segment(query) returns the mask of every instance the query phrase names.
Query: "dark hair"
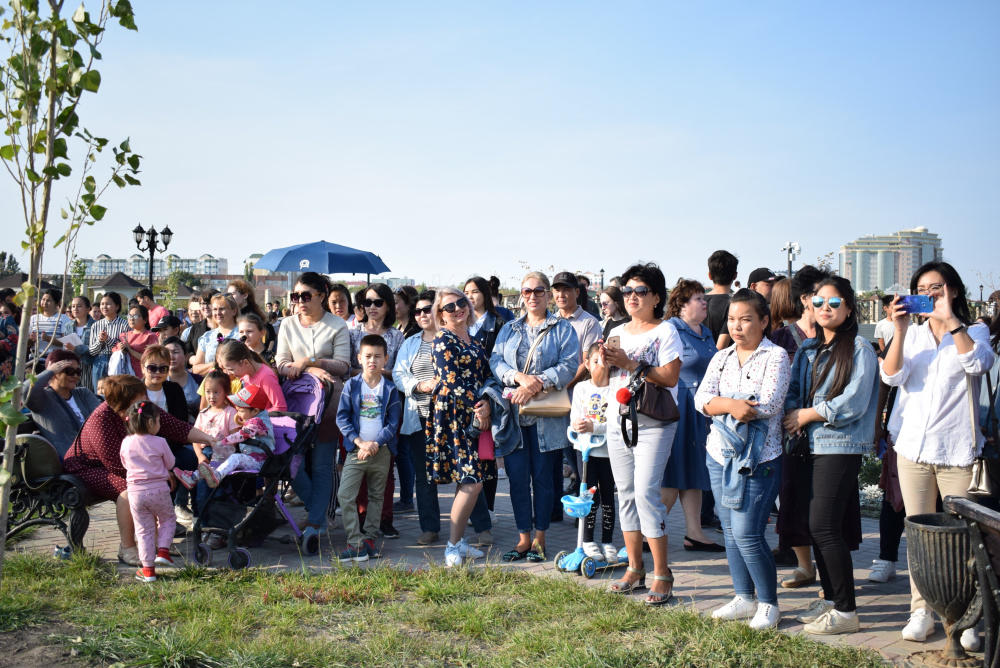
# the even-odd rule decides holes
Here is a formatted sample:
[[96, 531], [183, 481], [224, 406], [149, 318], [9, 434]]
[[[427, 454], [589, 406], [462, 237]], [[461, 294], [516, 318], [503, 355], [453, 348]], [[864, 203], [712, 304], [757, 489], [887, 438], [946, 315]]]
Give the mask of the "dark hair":
[[[603, 342], [599, 341], [591, 344], [585, 351], [583, 357], [583, 362], [589, 361], [590, 356], [601, 349], [602, 343]], [[584, 368], [584, 374], [581, 380], [589, 380], [592, 378], [589, 369]]]
[[356, 309], [363, 309], [362, 303], [364, 299], [364, 296], [367, 290], [367, 287], [363, 287], [357, 291], [354, 295], [353, 300], [353, 307]]
[[78, 354], [72, 351], [67, 350], [63, 348], [55, 348], [46, 356], [45, 363], [46, 368], [50, 367], [56, 363], [66, 360], [74, 361], [80, 364], [81, 360]]
[[213, 297], [221, 292], [215, 288], [209, 288], [202, 291], [200, 295], [200, 300], [203, 305], [210, 305]]
[[588, 287], [591, 285], [591, 281], [586, 275], [582, 274], [578, 274], [576, 277], [579, 285], [580, 280], [581, 281], [585, 281]]
[[396, 289], [396, 294], [403, 294], [407, 296], [411, 301], [406, 302], [409, 304], [415, 303], [419, 293], [415, 287], [411, 285], [403, 285]]
[[149, 314], [148, 309], [144, 306], [137, 303], [130, 306], [129, 310], [135, 309], [138, 310], [140, 315], [143, 319], [145, 323], [145, 330], [149, 330], [150, 325], [149, 322]]
[[86, 296], [81, 294], [82, 295], [77, 295], [72, 299], [82, 299], [88, 310], [92, 309], [92, 303], [90, 299]]
[[654, 317], [658, 319], [662, 318], [667, 302], [667, 293], [664, 275], [656, 263], [645, 263], [641, 263], [630, 266], [621, 276], [622, 286], [626, 285], [629, 281], [634, 279], [645, 283], [659, 298], [659, 302], [654, 306], [653, 313]]
[[946, 285], [951, 288], [954, 293], [951, 306], [954, 316], [967, 326], [973, 324], [966, 297], [966, 288], [958, 273], [953, 266], [945, 262], [934, 261], [924, 264], [913, 274], [910, 284], [910, 294], [916, 294], [919, 280], [924, 274], [935, 271], [941, 275]]
[[994, 317], [990, 327], [990, 333], [993, 337], [991, 341], [994, 351], [1000, 353], [1000, 311]]
[[260, 331], [265, 331], [265, 327], [263, 318], [254, 312], [242, 315], [237, 318], [237, 323], [242, 322], [247, 322], [252, 324]]
[[330, 312], [329, 301], [329, 297], [331, 290], [331, 282], [327, 277], [315, 272], [310, 271], [302, 274], [297, 278], [296, 283], [304, 285], [316, 291], [321, 297], [321, 302], [323, 310]]
[[[383, 283], [375, 283], [368, 286], [364, 289], [362, 301], [367, 297], [367, 291], [375, 291], [379, 298], [384, 299], [387, 312], [382, 327], [392, 327], [396, 321], [396, 316], [394, 295], [390, 287]], [[361, 321], [363, 323], [367, 323], [369, 319], [365, 308]]]
[[154, 299], [154, 295], [152, 291], [148, 288], [142, 288], [136, 292], [136, 298], [139, 299], [145, 298]]
[[881, 297], [881, 302], [883, 307], [888, 307], [892, 302], [894, 298], [894, 295], [885, 295]]
[[261, 364], [265, 363], [261, 356], [252, 350], [243, 342], [237, 339], [226, 339], [218, 345], [216, 352], [216, 360], [217, 364], [224, 360], [233, 362], [248, 361], [253, 361]]
[[811, 265], [805, 265], [794, 273], [792, 280], [792, 288], [793, 298], [801, 304], [801, 297], [814, 293], [818, 284], [822, 282], [830, 276], [829, 273]]
[[160, 413], [160, 409], [154, 402], [147, 399], [142, 401], [136, 402], [131, 405], [128, 410], [126, 425], [128, 433], [134, 435], [146, 435], [151, 433], [151, 426], [154, 421], [159, 418]]
[[155, 344], [147, 347], [143, 352], [140, 361], [143, 367], [144, 367], [147, 360], [154, 357], [161, 360], [165, 360], [169, 364], [171, 355], [164, 345]]
[[500, 287], [500, 279], [495, 276], [490, 276], [488, 281], [490, 288], [491, 296], [495, 298], [499, 299], [500, 295], [499, 289]]
[[185, 344], [181, 338], [177, 336], [171, 336], [164, 340], [161, 345], [165, 347], [171, 345], [178, 345], [183, 349]]
[[667, 313], [667, 317], [679, 317], [682, 308], [694, 295], [699, 293], [704, 294], [705, 290], [703, 285], [698, 281], [681, 278], [671, 290], [669, 294]]
[[[348, 305], [351, 305], [352, 301], [352, 296], [348, 288], [344, 284], [340, 283], [334, 283], [330, 285], [330, 294], [337, 292], [343, 294]], [[329, 302], [329, 294], [327, 301]]]
[[388, 356], [388, 349], [386, 341], [382, 336], [374, 334], [368, 334], [361, 338], [358, 348], [360, 354], [361, 349], [367, 346], [372, 347], [381, 348], [384, 354]]
[[62, 297], [61, 291], [55, 288], [49, 288], [41, 291], [39, 296], [47, 296], [51, 297], [53, 301], [57, 304], [57, 306], [61, 305]]
[[417, 301], [429, 301], [433, 303], [436, 297], [436, 290], [425, 290], [418, 295]]
[[723, 285], [728, 285], [733, 283], [737, 275], [738, 265], [738, 260], [734, 254], [724, 250], [717, 250], [708, 258], [708, 267], [710, 276], [714, 284]]
[[[855, 292], [849, 280], [839, 276], [831, 276], [820, 283], [817, 290], [827, 286], [833, 287], [839, 294], [844, 302], [841, 308], [848, 308], [850, 312], [845, 320], [837, 329], [830, 346], [830, 356], [810, 390], [810, 399], [815, 396], [816, 389], [821, 386], [835, 369], [833, 384], [824, 399], [829, 400], [835, 398], [843, 393], [850, 381], [854, 366], [855, 341], [859, 330], [857, 315]], [[818, 348], [824, 345], [824, 337], [818, 334], [807, 347]]]
[[618, 315], [623, 318], [628, 316], [627, 312], [625, 308], [623, 296], [619, 287], [610, 285], [604, 289], [601, 294], [607, 294], [616, 305]]
[[[205, 376], [204, 383], [205, 387], [210, 382], [217, 382], [222, 384], [225, 389], [224, 393], [227, 398], [226, 401], [228, 403], [228, 398], [231, 388], [231, 379], [227, 374], [218, 369], [213, 369]], [[207, 398], [207, 390], [205, 395]]]
[[773, 283], [770, 302], [770, 308], [772, 321], [772, 330], [784, 326], [784, 321], [800, 318], [803, 310], [801, 302], [793, 297], [791, 281], [783, 276]]
[[493, 298], [492, 289], [488, 280], [480, 276], [473, 276], [466, 281], [463, 288], [472, 282], [484, 297], [486, 312], [490, 313], [495, 316], [498, 315], [496, 308], [493, 302]]
[[747, 288], [741, 288], [732, 297], [730, 301], [730, 305], [737, 303], [748, 303], [752, 305], [757, 315], [762, 320], [766, 317], [768, 321], [764, 328], [764, 338], [768, 337], [772, 328], [770, 310], [766, 300], [761, 294]]

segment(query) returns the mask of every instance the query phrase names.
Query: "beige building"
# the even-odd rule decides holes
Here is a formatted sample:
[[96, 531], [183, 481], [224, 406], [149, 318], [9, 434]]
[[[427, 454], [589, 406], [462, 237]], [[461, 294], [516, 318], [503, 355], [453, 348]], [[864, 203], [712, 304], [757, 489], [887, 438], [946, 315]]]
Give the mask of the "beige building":
[[897, 283], [907, 288], [912, 276], [919, 267], [927, 262], [943, 260], [942, 242], [936, 233], [929, 232], [925, 226], [901, 231], [888, 235], [868, 235], [842, 246], [839, 252], [839, 274], [850, 280], [855, 290], [859, 292], [866, 292], [878, 289], [884, 290]]

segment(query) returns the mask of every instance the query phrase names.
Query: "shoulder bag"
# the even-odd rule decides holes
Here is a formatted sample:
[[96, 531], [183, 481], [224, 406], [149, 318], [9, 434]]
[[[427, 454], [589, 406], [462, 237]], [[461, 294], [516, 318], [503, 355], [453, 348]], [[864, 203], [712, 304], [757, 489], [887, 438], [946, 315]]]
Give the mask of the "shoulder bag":
[[[638, 414], [669, 424], [679, 421], [680, 415], [678, 408], [672, 394], [668, 388], [661, 387], [647, 380], [646, 376], [651, 366], [647, 364], [641, 364], [633, 374], [633, 379], [629, 384], [629, 388], [635, 387], [630, 400], [626, 403], [620, 404], [619, 409], [621, 430], [623, 439], [627, 447], [635, 447], [638, 440]], [[629, 433], [629, 422], [631, 422], [631, 437]]]
[[[989, 455], [986, 450], [988, 446], [984, 446], [984, 451], [974, 459], [970, 484], [967, 490], [968, 494], [975, 496], [995, 496], [1000, 489], [1000, 460], [997, 459], [995, 450]], [[972, 447], [975, 452], [979, 432], [976, 402], [973, 396], [971, 376], [966, 375], [973, 443]], [[990, 410], [988, 416], [988, 428], [993, 430], [994, 439], [996, 438], [996, 417], [994, 407], [995, 398], [992, 387], [992, 382], [987, 372], [988, 393], [990, 404]], [[994, 447], [998, 444], [994, 441]]]
[[[795, 435], [785, 432], [783, 443], [783, 450], [785, 454], [791, 455], [805, 456], [811, 454], [808, 430], [803, 430]], [[812, 368], [810, 376], [810, 388], [800, 387], [801, 399], [799, 408], [804, 409], [814, 386], [816, 381], [816, 371], [818, 366], [819, 356], [817, 351], [817, 356]]]
[[[557, 389], [553, 386], [542, 390], [530, 399], [528, 403], [520, 407], [520, 415], [540, 417], [564, 417], [570, 414], [571, 406], [568, 389]], [[533, 356], [540, 343], [551, 328], [551, 326], [542, 330], [529, 350], [522, 373], [528, 375]]]

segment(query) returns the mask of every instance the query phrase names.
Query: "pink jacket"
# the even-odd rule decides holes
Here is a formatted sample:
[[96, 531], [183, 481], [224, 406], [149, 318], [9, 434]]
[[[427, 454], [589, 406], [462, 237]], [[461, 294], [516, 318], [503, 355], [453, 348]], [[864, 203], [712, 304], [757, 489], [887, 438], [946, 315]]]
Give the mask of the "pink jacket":
[[147, 490], [163, 488], [169, 489], [169, 473], [175, 464], [175, 458], [164, 438], [152, 435], [129, 435], [122, 442], [120, 453], [122, 463], [126, 471], [127, 488], [131, 490]]

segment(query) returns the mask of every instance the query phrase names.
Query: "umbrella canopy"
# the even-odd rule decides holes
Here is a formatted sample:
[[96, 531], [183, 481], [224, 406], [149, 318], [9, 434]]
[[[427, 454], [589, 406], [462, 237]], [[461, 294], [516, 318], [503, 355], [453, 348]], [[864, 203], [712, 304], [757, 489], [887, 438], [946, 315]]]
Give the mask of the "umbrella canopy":
[[323, 241], [320, 241], [271, 250], [254, 264], [254, 268], [276, 272], [298, 272], [313, 271], [324, 274], [343, 273], [354, 273], [377, 274], [390, 270], [379, 257], [373, 253]]

